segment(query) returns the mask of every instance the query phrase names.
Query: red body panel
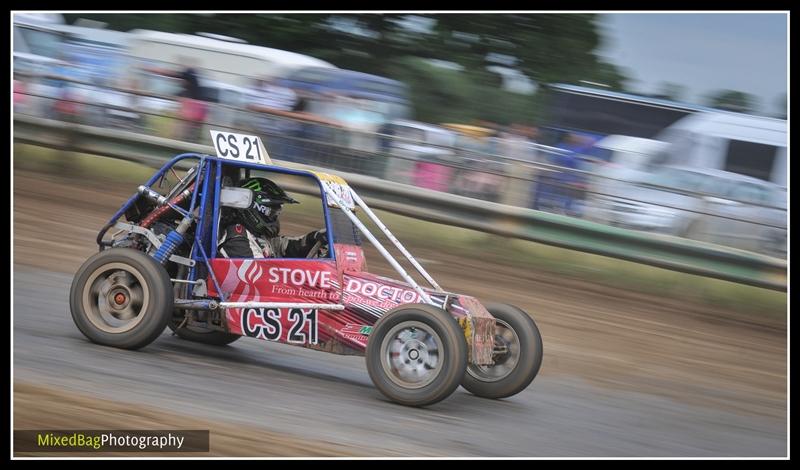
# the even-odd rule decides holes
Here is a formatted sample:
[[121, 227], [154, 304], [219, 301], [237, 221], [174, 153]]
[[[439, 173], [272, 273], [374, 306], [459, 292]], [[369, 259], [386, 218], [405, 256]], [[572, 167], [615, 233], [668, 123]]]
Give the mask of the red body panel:
[[[209, 294], [231, 302], [245, 302], [249, 301], [336, 304], [344, 304], [345, 310], [231, 308], [226, 311], [227, 328], [232, 333], [345, 354], [364, 354], [371, 326], [385, 313], [403, 304], [422, 303], [419, 293], [405, 283], [358, 270], [364, 263], [360, 246], [336, 245], [339, 266], [331, 260], [265, 259], [211, 259], [211, 265], [223, 295], [217, 291], [212, 280], [208, 280]], [[425, 289], [435, 304], [447, 310], [460, 321], [471, 320], [467, 341], [470, 346], [470, 357], [485, 363], [490, 361], [494, 330], [494, 320], [478, 301], [470, 297], [440, 293]]]

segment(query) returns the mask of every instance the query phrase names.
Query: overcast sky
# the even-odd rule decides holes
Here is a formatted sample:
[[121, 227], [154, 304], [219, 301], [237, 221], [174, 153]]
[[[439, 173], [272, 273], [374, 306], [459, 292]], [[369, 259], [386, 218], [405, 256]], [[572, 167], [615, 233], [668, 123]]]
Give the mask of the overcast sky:
[[758, 98], [757, 109], [771, 114], [777, 110], [777, 101], [787, 90], [787, 15], [782, 13], [688, 13], [684, 14], [668, 13], [602, 14], [599, 23], [606, 42], [598, 52], [613, 63], [626, 68], [626, 74], [633, 79], [629, 84], [632, 91], [658, 93], [661, 82], [670, 82], [685, 86], [687, 91], [684, 100], [701, 104], [703, 96], [714, 90], [731, 89], [753, 94]]

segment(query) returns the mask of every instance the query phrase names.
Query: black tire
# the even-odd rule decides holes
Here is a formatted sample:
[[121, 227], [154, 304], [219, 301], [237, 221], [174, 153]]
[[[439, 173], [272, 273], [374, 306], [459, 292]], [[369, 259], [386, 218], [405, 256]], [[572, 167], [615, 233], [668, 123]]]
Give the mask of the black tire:
[[100, 252], [92, 256], [83, 264], [74, 277], [70, 292], [70, 307], [73, 320], [78, 328], [87, 338], [96, 343], [126, 349], [138, 349], [151, 343], [163, 332], [172, 314], [174, 299], [170, 278], [164, 267], [151, 257], [137, 250], [126, 248], [112, 248]]
[[[410, 406], [426, 406], [439, 402], [453, 393], [462, 380], [466, 369], [467, 359], [467, 346], [463, 331], [453, 317], [445, 311], [425, 304], [406, 304], [385, 314], [377, 321], [369, 337], [366, 353], [366, 364], [370, 377], [378, 390], [390, 399], [400, 404]], [[390, 344], [397, 336], [406, 333], [414, 335], [399, 347], [403, 350], [396, 360], [403, 362], [403, 371], [395, 372], [388, 360]], [[413, 379], [420, 378], [411, 370], [424, 371], [434, 370], [429, 377], [425, 377], [417, 383], [405, 382], [399, 374], [407, 372]], [[422, 341], [416, 336], [419, 331], [423, 332]], [[435, 350], [437, 354], [430, 354]], [[410, 363], [417, 360], [417, 364]]]
[[185, 340], [205, 344], [219, 346], [226, 346], [242, 337], [239, 335], [216, 330], [207, 330], [192, 326], [192, 327], [185, 326], [181, 328], [178, 328], [183, 318], [178, 319], [174, 318], [168, 323], [168, 327], [179, 337]]
[[[217, 330], [211, 330], [193, 326], [184, 326], [179, 328], [185, 318], [186, 310], [182, 309], [175, 309], [168, 323], [168, 327], [180, 338], [189, 341], [218, 346], [225, 346], [239, 339], [242, 336]], [[175, 283], [174, 292], [175, 298], [188, 298], [188, 293], [190, 284], [182, 283]], [[177, 279], [184, 279], [186, 276], [187, 267], [182, 265], [178, 269]]]
[[[494, 340], [508, 343], [509, 334], [513, 335], [508, 355], [499, 357], [495, 366], [483, 367], [469, 364], [461, 385], [466, 389], [477, 396], [494, 399], [508, 397], [518, 393], [528, 387], [538, 373], [541, 365], [543, 353], [543, 346], [540, 333], [533, 319], [524, 311], [514, 306], [503, 304], [488, 304], [487, 309], [495, 318], [498, 322], [498, 330]], [[515, 348], [518, 354], [515, 363], [502, 362], [512, 360]], [[508, 370], [501, 368], [504, 364], [508, 364]], [[513, 336], [518, 340], [518, 344], [513, 342]]]

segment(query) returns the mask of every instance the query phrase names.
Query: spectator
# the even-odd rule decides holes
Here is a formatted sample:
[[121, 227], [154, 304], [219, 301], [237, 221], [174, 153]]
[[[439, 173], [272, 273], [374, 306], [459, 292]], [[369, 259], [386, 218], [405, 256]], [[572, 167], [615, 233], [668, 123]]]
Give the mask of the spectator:
[[197, 70], [193, 67], [191, 59], [180, 58], [179, 62], [186, 65], [179, 71], [175, 71], [157, 68], [145, 67], [146, 71], [157, 74], [179, 78], [181, 82], [182, 90], [178, 95], [180, 103], [179, 112], [178, 138], [187, 141], [198, 142], [201, 138], [201, 131], [208, 113], [208, 106], [203, 95]]
[[141, 97], [137, 93], [140, 89], [139, 80], [135, 76], [131, 76], [123, 81], [123, 88], [127, 88], [131, 92], [123, 94], [124, 104], [129, 110], [123, 115], [125, 126], [137, 130], [145, 129], [145, 117], [140, 112]]
[[259, 111], [268, 111], [272, 110], [283, 111], [292, 111], [295, 107], [298, 101], [298, 96], [292, 89], [281, 85], [275, 77], [267, 76], [260, 79], [256, 79], [253, 88], [253, 103], [251, 103], [250, 108]]
[[178, 75], [182, 82], [183, 89], [180, 96], [180, 112], [179, 116], [183, 124], [183, 131], [181, 134], [184, 140], [198, 143], [201, 139], [202, 128], [205, 122], [208, 112], [208, 106], [201, 91], [197, 72], [191, 65], [187, 65]]
[[22, 80], [15, 74], [13, 84], [13, 102], [15, 111], [19, 109], [25, 109], [28, 101], [27, 96], [28, 92], [26, 83]]
[[516, 178], [506, 179], [507, 185], [503, 201], [507, 204], [518, 206], [527, 206], [529, 193], [532, 189], [530, 181], [534, 181], [536, 170], [531, 164], [535, 162], [537, 157], [535, 143], [529, 140], [530, 128], [514, 123], [503, 131], [501, 135], [499, 152], [503, 157], [508, 158], [504, 170], [509, 174], [513, 174]]
[[538, 127], [532, 125], [530, 126], [520, 125], [519, 130], [520, 134], [524, 137], [527, 142], [529, 150], [533, 160], [538, 162], [541, 157], [541, 155], [538, 149], [539, 141], [538, 143], [539, 135], [539, 131]]
[[503, 155], [518, 160], [522, 160], [528, 162], [532, 162], [536, 161], [537, 154], [535, 145], [537, 143], [529, 137], [533, 132], [531, 128], [518, 124], [513, 124], [502, 134], [502, 151]]
[[591, 148], [591, 139], [574, 133], [568, 135], [560, 147], [568, 152], [554, 156], [553, 163], [565, 169], [556, 175], [556, 186], [555, 190], [556, 202], [556, 207], [561, 209], [565, 214], [570, 215], [580, 216], [581, 212], [579, 205], [583, 199], [584, 194], [585, 177], [576, 171], [581, 169], [582, 155]]
[[292, 151], [291, 144], [291, 136], [303, 132], [300, 124], [285, 118], [293, 118], [297, 107], [300, 103], [297, 95], [292, 89], [284, 86], [273, 76], [267, 76], [255, 80], [251, 92], [252, 101], [248, 106], [249, 110], [259, 113], [255, 119], [257, 133], [266, 135], [264, 141], [268, 151], [274, 158], [291, 161], [295, 161], [296, 152]]
[[69, 122], [78, 122], [81, 109], [80, 103], [81, 97], [76, 88], [73, 82], [80, 79], [78, 71], [69, 54], [62, 52], [60, 56], [61, 62], [52, 68], [52, 74], [54, 77], [53, 83], [57, 85], [57, 97], [52, 109], [57, 119]]

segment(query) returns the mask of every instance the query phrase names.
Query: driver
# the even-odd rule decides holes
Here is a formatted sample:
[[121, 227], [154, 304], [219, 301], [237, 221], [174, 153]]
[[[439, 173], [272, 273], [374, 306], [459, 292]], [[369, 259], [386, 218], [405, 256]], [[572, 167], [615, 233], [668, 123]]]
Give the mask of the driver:
[[254, 192], [251, 206], [246, 209], [224, 209], [220, 226], [220, 238], [217, 249], [221, 255], [228, 258], [307, 258], [311, 253], [313, 257], [327, 257], [327, 235], [325, 229], [313, 231], [305, 235], [297, 237], [280, 236], [280, 222], [278, 218], [285, 203], [294, 204], [299, 203], [286, 193], [276, 184], [270, 180], [256, 177], [245, 180], [240, 186]]

